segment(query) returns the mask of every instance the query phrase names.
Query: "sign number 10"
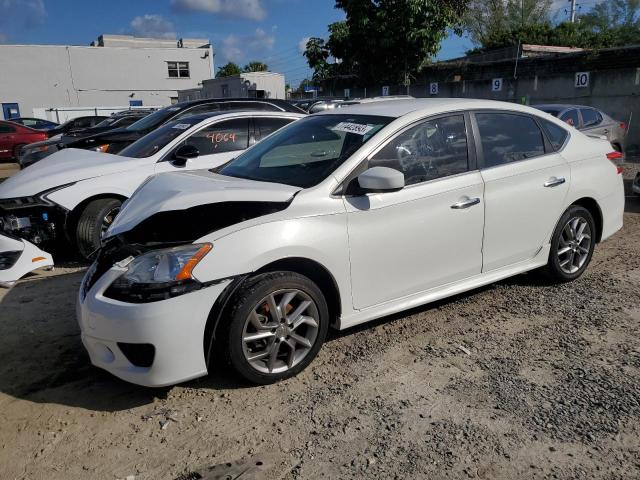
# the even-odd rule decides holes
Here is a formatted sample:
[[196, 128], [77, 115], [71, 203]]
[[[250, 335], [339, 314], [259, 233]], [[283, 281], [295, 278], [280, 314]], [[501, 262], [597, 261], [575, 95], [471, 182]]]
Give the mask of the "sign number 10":
[[589, 72], [577, 72], [575, 75], [575, 87], [578, 88], [584, 88], [589, 86]]

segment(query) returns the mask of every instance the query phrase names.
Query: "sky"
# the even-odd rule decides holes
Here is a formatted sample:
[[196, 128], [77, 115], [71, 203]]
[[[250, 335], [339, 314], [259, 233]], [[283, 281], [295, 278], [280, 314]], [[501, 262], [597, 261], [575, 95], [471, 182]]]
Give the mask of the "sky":
[[[316, 36], [327, 38], [327, 24], [344, 19], [343, 12], [334, 8], [334, 0], [0, 0], [0, 43], [23, 44], [54, 44], [87, 45], [101, 34], [122, 34], [166, 38], [206, 38], [214, 45], [216, 68], [232, 60], [242, 66], [252, 60], [262, 61], [268, 64], [270, 69], [284, 74], [288, 83], [295, 86], [311, 73], [302, 54], [307, 38]], [[437, 59], [447, 59], [461, 56], [473, 46], [468, 38], [461, 38], [452, 34], [443, 43]], [[553, 9], [560, 15], [564, 15], [568, 0], [554, 0]], [[598, 0], [584, 0], [584, 3], [591, 4]]]

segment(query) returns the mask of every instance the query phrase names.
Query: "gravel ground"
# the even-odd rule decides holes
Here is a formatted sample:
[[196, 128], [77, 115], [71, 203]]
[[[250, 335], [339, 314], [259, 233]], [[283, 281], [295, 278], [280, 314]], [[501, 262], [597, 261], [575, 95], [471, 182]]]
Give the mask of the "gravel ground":
[[[28, 278], [8, 292], [0, 291], [0, 477], [11, 479], [73, 479], [102, 478], [171, 479], [212, 466], [218, 474], [245, 472], [241, 478], [280, 479], [317, 478], [511, 478], [621, 479], [640, 478], [640, 199], [628, 197], [624, 230], [597, 247], [591, 266], [581, 280], [561, 286], [548, 286], [533, 275], [522, 275], [457, 297], [344, 332], [334, 332], [311, 367], [296, 378], [269, 387], [245, 387], [222, 372], [177, 387], [155, 390], [128, 385], [89, 365], [81, 345], [74, 317], [74, 299], [83, 269], [71, 267]], [[635, 166], [627, 166], [626, 179], [635, 174]]]

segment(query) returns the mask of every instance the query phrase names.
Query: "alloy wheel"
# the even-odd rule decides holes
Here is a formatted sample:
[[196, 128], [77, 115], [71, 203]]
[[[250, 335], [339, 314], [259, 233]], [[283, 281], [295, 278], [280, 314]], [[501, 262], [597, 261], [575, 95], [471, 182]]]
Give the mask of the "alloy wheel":
[[579, 217], [572, 217], [565, 225], [562, 230], [559, 240], [557, 253], [560, 269], [567, 274], [573, 274], [579, 271], [585, 264], [589, 256], [592, 239], [591, 234], [591, 229], [586, 219]]
[[243, 352], [246, 360], [255, 370], [265, 373], [280, 373], [291, 369], [303, 360], [312, 348], [318, 336], [319, 322], [319, 315], [317, 306], [309, 295], [299, 289], [283, 289], [269, 294], [256, 305], [246, 319], [242, 334]]

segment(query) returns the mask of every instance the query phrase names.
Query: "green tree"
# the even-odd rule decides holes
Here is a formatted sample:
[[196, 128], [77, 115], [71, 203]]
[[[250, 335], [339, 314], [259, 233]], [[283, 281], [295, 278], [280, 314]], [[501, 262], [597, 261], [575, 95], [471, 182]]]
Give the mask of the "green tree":
[[612, 0], [607, 2], [599, 3], [588, 13], [580, 17], [580, 23], [597, 31], [602, 32], [606, 32], [612, 29], [622, 28], [640, 28], [640, 0]]
[[441, 41], [447, 36], [449, 28], [461, 33], [461, 20], [467, 0], [336, 0], [336, 7], [345, 11], [346, 20], [329, 25], [329, 39], [313, 38], [309, 40], [305, 54], [310, 67], [314, 70], [314, 79], [319, 80], [344, 75], [356, 75], [362, 84], [410, 81], [410, 77], [421, 70], [439, 50]]
[[253, 61], [245, 65], [243, 69], [243, 72], [257, 72], [268, 71], [268, 65], [262, 62], [257, 61]]
[[520, 29], [525, 29], [529, 26], [551, 25], [550, 14], [552, 0], [471, 0], [464, 16], [464, 26], [471, 39], [477, 46], [482, 47], [509, 32]]
[[220, 67], [219, 67], [217, 75], [219, 77], [226, 77], [235, 75], [239, 75], [242, 71], [238, 65], [232, 62], [230, 62]]
[[[518, 43], [576, 47], [589, 49], [608, 48], [640, 43], [640, 0], [613, 0], [597, 4], [589, 13], [582, 15], [576, 23], [564, 22], [553, 26], [542, 10], [526, 21], [518, 23], [516, 19], [517, 15], [506, 9], [503, 16], [496, 5], [495, 15], [483, 14], [478, 10], [494, 1], [497, 6], [504, 0], [490, 0], [490, 2], [482, 2], [472, 3], [466, 17], [466, 28], [478, 47], [469, 53], [473, 53], [517, 45]], [[520, 5], [526, 5], [526, 1]]]

